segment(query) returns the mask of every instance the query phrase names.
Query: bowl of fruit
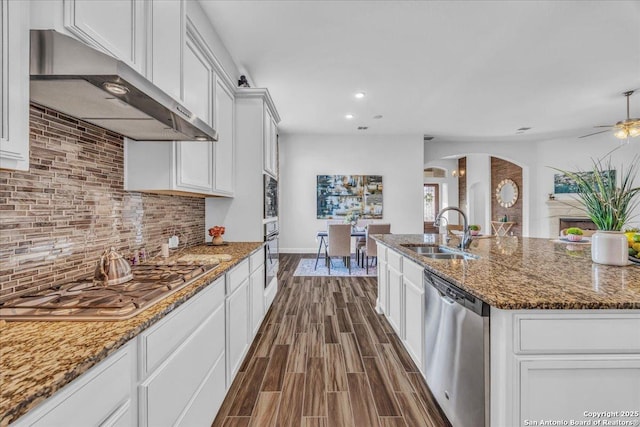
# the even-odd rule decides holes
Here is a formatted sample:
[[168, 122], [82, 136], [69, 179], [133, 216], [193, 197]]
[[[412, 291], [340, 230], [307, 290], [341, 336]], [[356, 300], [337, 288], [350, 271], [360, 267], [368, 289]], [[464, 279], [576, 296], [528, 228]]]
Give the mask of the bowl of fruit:
[[640, 230], [637, 229], [625, 230], [625, 234], [627, 237], [628, 243], [629, 259], [634, 262], [640, 263]]

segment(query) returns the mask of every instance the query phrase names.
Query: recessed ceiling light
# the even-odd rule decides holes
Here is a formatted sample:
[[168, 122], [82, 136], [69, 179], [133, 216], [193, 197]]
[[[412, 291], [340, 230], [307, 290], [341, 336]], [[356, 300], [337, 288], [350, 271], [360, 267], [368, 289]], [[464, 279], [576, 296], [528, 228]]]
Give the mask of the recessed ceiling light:
[[128, 88], [120, 84], [111, 82], [105, 82], [103, 85], [104, 88], [111, 93], [117, 95], [123, 95], [129, 92]]
[[365, 93], [363, 92], [357, 92], [354, 96], [356, 97], [354, 98], [361, 99], [365, 97]]
[[355, 117], [351, 114], [346, 114], [345, 117], [347, 119], [352, 119]]
[[373, 119], [380, 119], [384, 116], [380, 115], [377, 115], [373, 116]]

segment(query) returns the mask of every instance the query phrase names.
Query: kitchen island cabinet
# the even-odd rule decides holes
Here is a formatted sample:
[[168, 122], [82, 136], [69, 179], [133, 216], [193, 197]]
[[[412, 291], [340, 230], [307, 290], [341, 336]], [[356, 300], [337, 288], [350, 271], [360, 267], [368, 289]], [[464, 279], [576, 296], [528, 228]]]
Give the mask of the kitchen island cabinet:
[[424, 324], [423, 320], [425, 311], [424, 290], [422, 283], [422, 277], [423, 267], [417, 263], [380, 243], [377, 243], [378, 265], [378, 289], [377, 312], [387, 315], [387, 319], [421, 372], [424, 372]]
[[[79, 425], [161, 425], [174, 422], [183, 425], [202, 425], [212, 422], [233, 378], [227, 376], [226, 318], [231, 314], [226, 311], [227, 285], [236, 279], [230, 273], [236, 266], [248, 266], [250, 258], [256, 273], [263, 268], [263, 242], [249, 243], [231, 243], [225, 247], [196, 246], [175, 254], [231, 254], [233, 259], [222, 263], [187, 286], [128, 320], [116, 321], [0, 321], [0, 346], [3, 350], [0, 366], [2, 385], [0, 389], [0, 425], [72, 425], [77, 418]], [[253, 336], [249, 330], [249, 297], [237, 309], [244, 317], [245, 339], [250, 341]], [[68, 407], [85, 408], [90, 414], [69, 413]], [[249, 267], [242, 282], [249, 289]], [[263, 317], [252, 320], [259, 325], [264, 317], [262, 310], [254, 313]], [[60, 416], [66, 417], [65, 423], [56, 423]], [[261, 283], [254, 277], [256, 286]], [[98, 384], [97, 390], [90, 384]]]
[[401, 339], [404, 339], [404, 331], [402, 326], [403, 312], [403, 288], [402, 265], [403, 257], [399, 254], [390, 250], [387, 254], [387, 266], [388, 300], [388, 319], [390, 324]]
[[[490, 305], [490, 425], [498, 427], [532, 425], [532, 421], [557, 420], [563, 423], [594, 420], [590, 412], [605, 411], [617, 412], [629, 411], [629, 416], [619, 415], [607, 420], [639, 421], [640, 398], [640, 269], [636, 266], [617, 267], [592, 264], [589, 248], [580, 252], [548, 240], [510, 237], [474, 241], [469, 250], [477, 259], [435, 259], [422, 256], [411, 250], [411, 246], [438, 244], [440, 237], [431, 235], [381, 235], [373, 237], [386, 249], [387, 264], [391, 253], [402, 258], [402, 266], [412, 261]], [[404, 301], [401, 305], [405, 326], [403, 342], [410, 354], [414, 357], [408, 330], [410, 312], [415, 314], [419, 292], [411, 296], [407, 291], [415, 290], [414, 284], [405, 287]], [[379, 293], [378, 309], [390, 319], [394, 310], [385, 311], [390, 295], [383, 291]], [[426, 349], [426, 355], [438, 349]]]

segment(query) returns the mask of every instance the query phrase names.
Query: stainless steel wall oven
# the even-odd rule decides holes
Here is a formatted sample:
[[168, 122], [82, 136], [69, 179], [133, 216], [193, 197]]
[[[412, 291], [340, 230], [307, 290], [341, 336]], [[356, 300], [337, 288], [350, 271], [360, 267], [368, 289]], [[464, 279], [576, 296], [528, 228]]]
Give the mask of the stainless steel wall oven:
[[264, 228], [265, 250], [265, 267], [266, 275], [265, 286], [266, 288], [277, 275], [279, 263], [278, 258], [279, 222], [278, 221], [278, 184], [276, 179], [266, 174], [263, 175], [264, 191]]
[[278, 277], [277, 276], [279, 265], [278, 254], [279, 256], [278, 245], [279, 235], [277, 221], [273, 221], [265, 224], [265, 275], [266, 273], [265, 288], [269, 285], [273, 279]]
[[278, 217], [278, 185], [277, 180], [270, 176], [266, 174], [263, 175], [264, 187], [264, 219], [266, 220]]

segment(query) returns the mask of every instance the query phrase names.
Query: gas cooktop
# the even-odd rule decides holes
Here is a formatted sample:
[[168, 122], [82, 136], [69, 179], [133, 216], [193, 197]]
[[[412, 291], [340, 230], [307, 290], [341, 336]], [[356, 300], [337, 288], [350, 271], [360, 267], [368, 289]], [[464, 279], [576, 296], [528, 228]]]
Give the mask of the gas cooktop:
[[78, 280], [5, 300], [0, 303], [0, 319], [11, 320], [47, 320], [62, 321], [77, 320], [81, 321], [96, 320], [122, 320], [131, 318], [168, 296], [183, 288], [205, 273], [215, 268], [216, 265], [184, 262], [178, 263], [140, 265], [132, 267], [133, 279], [123, 284], [104, 286], [90, 278]]

